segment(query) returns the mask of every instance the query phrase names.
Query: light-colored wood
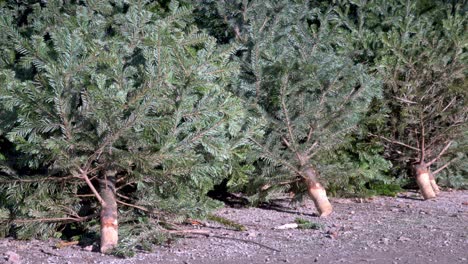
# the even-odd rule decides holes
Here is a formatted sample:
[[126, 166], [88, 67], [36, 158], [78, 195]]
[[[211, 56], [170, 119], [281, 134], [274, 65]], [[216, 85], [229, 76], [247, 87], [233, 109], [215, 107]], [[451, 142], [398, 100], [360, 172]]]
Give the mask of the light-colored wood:
[[315, 183], [315, 185], [308, 188], [308, 191], [309, 195], [312, 199], [319, 213], [320, 218], [321, 217], [326, 217], [332, 213], [333, 212], [333, 208], [327, 197], [326, 192], [326, 190], [322, 187], [320, 183]]
[[431, 184], [429, 174], [428, 172], [424, 172], [422, 173], [418, 173], [416, 177], [416, 180], [419, 187], [422, 195], [425, 200], [431, 199], [436, 197], [436, 195]]

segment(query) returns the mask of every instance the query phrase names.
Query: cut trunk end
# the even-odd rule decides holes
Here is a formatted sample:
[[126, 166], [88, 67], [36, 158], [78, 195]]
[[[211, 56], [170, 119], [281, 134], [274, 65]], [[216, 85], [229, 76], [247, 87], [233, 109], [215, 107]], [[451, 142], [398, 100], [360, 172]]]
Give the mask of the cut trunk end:
[[424, 166], [420, 165], [416, 167], [416, 180], [419, 187], [422, 195], [425, 200], [431, 199], [436, 197], [436, 195], [431, 184], [430, 177], [430, 175], [428, 171]]
[[440, 192], [441, 192], [439, 187], [436, 182], [434, 175], [431, 172], [429, 175], [430, 183], [434, 192], [436, 196], [440, 194]]
[[331, 214], [333, 210], [332, 206], [327, 197], [326, 192], [322, 185], [318, 181], [316, 173], [314, 169], [310, 167], [305, 167], [302, 171], [306, 177], [305, 182], [307, 186], [308, 193], [315, 205], [319, 213], [319, 217], [326, 217]]
[[101, 240], [100, 251], [103, 253], [107, 253], [117, 246], [118, 242], [118, 235], [117, 206], [115, 194], [115, 172], [111, 173], [108, 173], [106, 177], [101, 182], [100, 194], [104, 201], [104, 203], [102, 206], [100, 217], [101, 223]]
[[317, 183], [313, 186], [309, 186], [308, 189], [309, 196], [311, 197], [319, 213], [320, 218], [321, 217], [326, 217], [331, 214], [333, 210], [332, 206], [327, 197], [325, 189], [318, 183]]

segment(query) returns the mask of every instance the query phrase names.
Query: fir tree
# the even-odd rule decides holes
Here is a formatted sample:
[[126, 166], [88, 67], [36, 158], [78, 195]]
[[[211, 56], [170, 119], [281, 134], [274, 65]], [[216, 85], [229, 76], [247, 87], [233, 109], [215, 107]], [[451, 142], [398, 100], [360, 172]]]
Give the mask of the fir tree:
[[[173, 222], [177, 219], [162, 220], [165, 215], [200, 215], [214, 203], [204, 196], [214, 185], [234, 173], [238, 175], [251, 173], [252, 167], [244, 161], [250, 142], [246, 139], [259, 131], [255, 129], [255, 119], [248, 119], [241, 101], [224, 89], [239, 68], [228, 59], [236, 49], [218, 46], [214, 39], [199, 31], [193, 24], [191, 9], [171, 1], [167, 11], [161, 10], [158, 4], [147, 1], [132, 2], [99, 0], [76, 4], [58, 1], [32, 5], [24, 24], [17, 24], [14, 11], [6, 6], [0, 9], [0, 45], [2, 52], [2, 68], [0, 74], [0, 105], [3, 113], [13, 114], [15, 118], [1, 132], [26, 157], [25, 162], [35, 175], [26, 176], [21, 174], [3, 175], [0, 183], [1, 221], [16, 225], [18, 237], [44, 236], [53, 235], [56, 227], [64, 222], [88, 222], [100, 214], [101, 232], [101, 252], [108, 252], [118, 244], [118, 206], [123, 229], [135, 235], [122, 239], [126, 243], [135, 239], [148, 240], [153, 234], [157, 220]], [[136, 222], [144, 216], [150, 220]]]
[[250, 101], [252, 108], [266, 120], [266, 136], [262, 138], [250, 138], [258, 146], [262, 159], [261, 166], [262, 174], [254, 180], [256, 186], [260, 185], [261, 195], [278, 187], [291, 186], [305, 187], [315, 203], [320, 215], [326, 216], [333, 211], [319, 179], [319, 171], [327, 171], [326, 165], [320, 162], [321, 156], [339, 146], [349, 132], [353, 130], [372, 99], [380, 94], [379, 82], [367, 73], [366, 66], [354, 63], [346, 54], [346, 37], [339, 32], [331, 12], [313, 8], [306, 3], [292, 3], [288, 1], [243, 1], [238, 3], [239, 11], [233, 11], [229, 5], [219, 7], [225, 15], [233, 14], [229, 21], [237, 38], [246, 48], [241, 58], [242, 68], [241, 78], [234, 90]]
[[[464, 158], [466, 151], [467, 110], [466, 103], [466, 19], [460, 5], [451, 5], [440, 1], [371, 1], [358, 6], [348, 3], [347, 8], [338, 9], [340, 17], [352, 17], [348, 10], [353, 9], [361, 15], [358, 24], [348, 18], [346, 26], [352, 33], [352, 41], [358, 49], [368, 54], [371, 46], [373, 50], [370, 58], [385, 82], [384, 94], [385, 98], [381, 105], [386, 115], [379, 125], [375, 126], [372, 135], [382, 140], [387, 149], [387, 158], [400, 168], [412, 167], [416, 174], [417, 181], [425, 198], [434, 198], [439, 189], [433, 176], [452, 163]], [[443, 155], [447, 155], [452, 158], [444, 161]], [[372, 29], [375, 35], [369, 38]], [[431, 173], [431, 167], [436, 170]]]

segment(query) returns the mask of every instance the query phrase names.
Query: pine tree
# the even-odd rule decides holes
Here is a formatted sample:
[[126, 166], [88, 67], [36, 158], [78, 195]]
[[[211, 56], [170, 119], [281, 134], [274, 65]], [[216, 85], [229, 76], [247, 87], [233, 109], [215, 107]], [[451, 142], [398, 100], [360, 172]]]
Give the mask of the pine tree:
[[[417, 182], [425, 199], [433, 198], [439, 190], [434, 178], [436, 174], [453, 162], [462, 159], [466, 150], [467, 111], [466, 102], [466, 19], [460, 6], [447, 4], [446, 1], [375, 1], [363, 2], [358, 7], [349, 1], [347, 10], [353, 9], [360, 14], [361, 19], [357, 24], [350, 20], [346, 24], [353, 33], [353, 41], [360, 51], [373, 46], [374, 53], [369, 57], [385, 82], [383, 107], [386, 113], [385, 121], [375, 128], [373, 135], [382, 140], [387, 149], [387, 158], [398, 167], [407, 168], [409, 164], [415, 171]], [[340, 13], [341, 17], [350, 17], [351, 14], [342, 8]], [[452, 159], [444, 162], [443, 156], [448, 154]], [[431, 167], [443, 162], [431, 173]], [[372, 29], [374, 33], [374, 37], [367, 37]]]
[[241, 57], [242, 70], [239, 82], [233, 89], [249, 101], [253, 111], [263, 117], [266, 123], [264, 138], [251, 138], [258, 148], [263, 160], [260, 165], [262, 171], [260, 176], [254, 179], [255, 186], [260, 186], [261, 196], [279, 187], [298, 187], [306, 190], [313, 200], [321, 216], [328, 216], [333, 211], [319, 178], [319, 172], [328, 170], [319, 157], [339, 146], [349, 132], [353, 130], [372, 99], [380, 94], [380, 83], [368, 73], [364, 65], [354, 63], [347, 53], [346, 35], [340, 32], [331, 10], [323, 11], [308, 4], [288, 1], [234, 1], [219, 8], [222, 15], [230, 23], [238, 41], [246, 47]]
[[162, 220], [166, 216], [203, 214], [214, 203], [204, 195], [217, 183], [234, 174], [240, 175], [252, 173], [252, 166], [245, 162], [245, 155], [251, 147], [247, 138], [259, 133], [255, 119], [247, 117], [241, 101], [225, 90], [239, 67], [228, 59], [236, 49], [218, 46], [214, 39], [199, 31], [193, 24], [191, 8], [171, 2], [166, 11], [152, 1], [138, 1], [134, 2], [97, 0], [75, 3], [51, 1], [31, 5], [24, 23], [17, 23], [14, 11], [6, 5], [0, 9], [0, 45], [2, 52], [2, 68], [0, 72], [0, 107], [3, 113], [16, 117], [1, 132], [25, 158], [25, 163], [30, 169], [30, 175], [12, 174], [0, 176], [1, 221], [17, 228], [17, 235], [24, 238], [40, 235], [44, 237], [57, 234], [55, 228], [66, 222], [91, 222], [100, 214], [101, 252], [108, 252], [117, 245], [119, 218], [123, 228], [135, 236], [122, 239], [125, 243], [138, 239], [143, 242], [153, 235], [159, 220], [173, 222], [177, 219]]

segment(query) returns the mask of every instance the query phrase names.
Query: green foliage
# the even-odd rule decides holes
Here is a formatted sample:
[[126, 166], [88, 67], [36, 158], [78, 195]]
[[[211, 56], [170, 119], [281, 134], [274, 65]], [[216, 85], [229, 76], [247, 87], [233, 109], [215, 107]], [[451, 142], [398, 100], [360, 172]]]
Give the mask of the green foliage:
[[296, 218], [294, 222], [298, 224], [298, 228], [301, 229], [312, 229], [316, 230], [323, 229], [324, 226], [322, 224], [313, 222], [310, 221], [302, 218]]
[[[355, 128], [372, 99], [380, 96], [380, 82], [369, 73], [366, 66], [355, 63], [347, 53], [349, 49], [346, 32], [340, 30], [332, 12], [311, 7], [306, 3], [283, 1], [258, 1], [242, 2], [238, 1], [227, 4], [218, 8], [229, 18], [238, 39], [246, 48], [240, 56], [240, 62], [243, 70], [239, 81], [233, 90], [251, 103], [253, 112], [262, 117], [266, 121], [265, 130], [267, 135], [263, 138], [251, 138], [259, 150], [261, 159], [257, 164], [262, 174], [252, 179], [252, 188], [262, 188], [268, 191], [283, 190], [288, 187], [287, 182], [296, 180], [303, 166], [310, 165], [318, 167], [320, 172], [326, 164], [319, 157], [334, 150], [344, 143], [347, 135]], [[241, 9], [232, 11], [234, 5]], [[267, 197], [265, 193], [257, 197]], [[341, 166], [335, 163], [330, 166]]]
[[[72, 222], [79, 221], [90, 222], [100, 206], [89, 196], [92, 192], [81, 176], [85, 173], [96, 185], [108, 169], [117, 171], [117, 198], [137, 206], [187, 216], [203, 216], [207, 210], [221, 205], [204, 195], [216, 184], [232, 175], [236, 178], [246, 177], [253, 171], [246, 154], [252, 148], [248, 138], [261, 133], [256, 119], [248, 116], [241, 101], [225, 89], [238, 71], [238, 65], [228, 59], [238, 49], [234, 47], [217, 45], [215, 40], [193, 26], [192, 8], [172, 2], [164, 9], [151, 1], [138, 1], [134, 3], [101, 0], [75, 3], [55, 1], [28, 6], [24, 25], [15, 23], [18, 11], [7, 6], [0, 8], [0, 42], [2, 62], [0, 72], [0, 114], [13, 116], [1, 127], [0, 134], [14, 144], [17, 151], [26, 157], [22, 166], [36, 172], [34, 176], [1, 175], [0, 194], [1, 210], [8, 210], [18, 237], [51, 236], [63, 217]], [[129, 221], [146, 212], [121, 205], [120, 215]], [[132, 233], [132, 242], [149, 240]], [[96, 224], [84, 225], [90, 230], [95, 230]], [[44, 221], [44, 217], [54, 219]]]
[[[333, 196], [358, 197], [376, 195], [372, 187], [372, 183], [378, 182], [386, 185], [396, 183], [395, 179], [390, 176], [391, 162], [387, 160], [383, 157], [384, 148], [378, 142], [366, 137], [360, 137], [356, 134], [348, 136], [348, 142], [338, 149], [334, 151], [328, 152], [321, 156], [321, 160], [326, 165], [319, 167], [324, 174], [328, 175], [328, 192]], [[362, 134], [365, 130], [362, 124], [359, 129]], [[366, 123], [365, 118], [361, 124]]]
[[225, 226], [233, 228], [237, 231], [246, 231], [247, 229], [244, 225], [240, 224], [228, 219], [217, 215], [211, 214], [210, 213], [207, 217], [207, 219], [221, 224]]
[[416, 1], [391, 0], [387, 1], [346, 1], [334, 10], [351, 33], [350, 40], [360, 53], [357, 59], [371, 62], [372, 68], [378, 72], [384, 82], [384, 98], [381, 102], [383, 122], [369, 126], [370, 132], [380, 138], [386, 146], [385, 157], [393, 162], [395, 176], [406, 176], [412, 164], [423, 161], [432, 165], [436, 164], [431, 160], [440, 159], [440, 153], [452, 141], [451, 147], [444, 154], [451, 156], [457, 155], [454, 151], [466, 152], [466, 146], [460, 147], [466, 140], [463, 131], [467, 131], [466, 90], [466, 19], [463, 1], [456, 5], [449, 4], [444, 1]]

